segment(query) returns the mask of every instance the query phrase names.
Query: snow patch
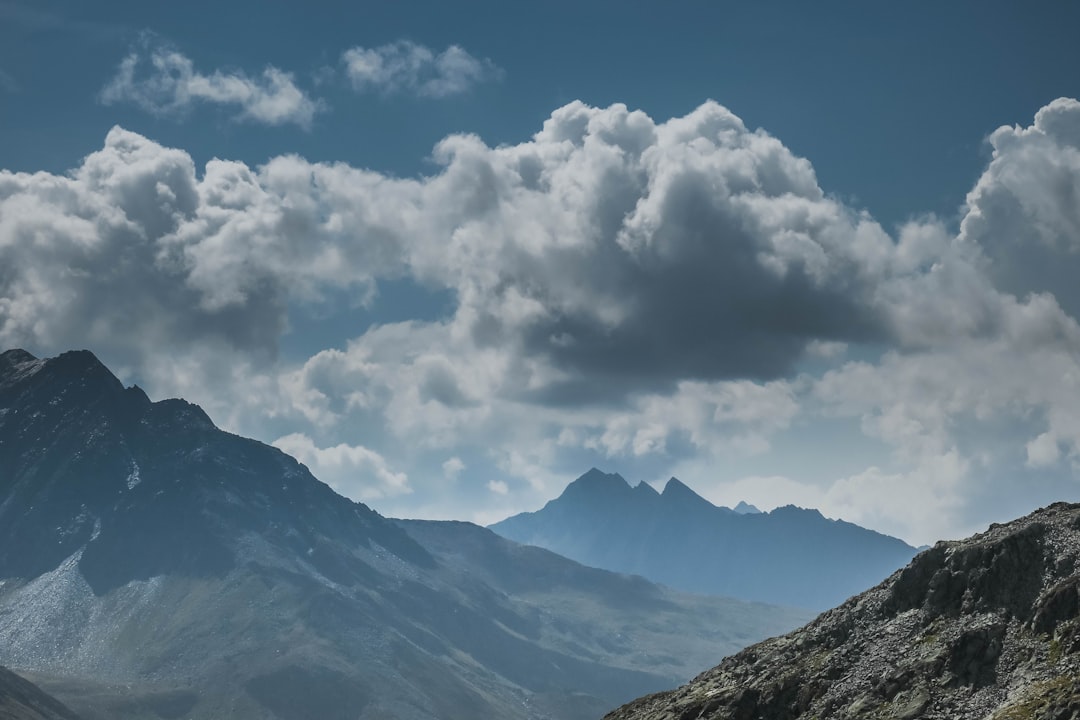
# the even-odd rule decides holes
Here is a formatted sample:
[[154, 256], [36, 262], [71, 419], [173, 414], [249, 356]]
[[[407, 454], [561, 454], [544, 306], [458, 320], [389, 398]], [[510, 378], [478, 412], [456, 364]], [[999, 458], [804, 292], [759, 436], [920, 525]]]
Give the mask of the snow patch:
[[70, 675], [85, 674], [90, 667], [94, 677], [126, 682], [135, 678], [135, 669], [129, 665], [130, 659], [115, 651], [122, 646], [121, 636], [135, 619], [155, 610], [161, 599], [162, 577], [133, 582], [102, 597], [97, 598], [77, 567], [83, 552], [81, 548], [53, 570], [25, 583], [6, 583], [0, 586], [0, 664]]

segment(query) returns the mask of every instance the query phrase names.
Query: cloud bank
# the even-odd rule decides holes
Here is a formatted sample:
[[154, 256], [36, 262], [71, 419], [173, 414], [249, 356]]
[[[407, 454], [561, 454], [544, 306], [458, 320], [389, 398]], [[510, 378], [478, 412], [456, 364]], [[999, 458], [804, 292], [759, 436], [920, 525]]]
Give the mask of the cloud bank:
[[[259, 167], [215, 159], [198, 172], [188, 154], [118, 128], [69, 175], [0, 172], [0, 344], [51, 353], [84, 344], [162, 394], [184, 393], [231, 428], [264, 435], [278, 427], [282, 443], [358, 497], [392, 497], [410, 487], [438, 502], [443, 492], [486, 513], [547, 498], [575, 464], [593, 458], [647, 462], [723, 494], [715, 469], [731, 458], [759, 456], [794, 431], [811, 433], [817, 421], [855, 422], [864, 440], [889, 449], [879, 464], [841, 477], [760, 482], [746, 498], [762, 506], [792, 482], [827, 511], [924, 541], [973, 521], [963, 497], [991, 495], [1010, 480], [987, 469], [1016, 466], [1071, 478], [1080, 457], [1080, 340], [1073, 285], [1031, 269], [1075, 264], [1080, 173], [1080, 102], [1059, 99], [1041, 110], [1030, 127], [1002, 128], [990, 137], [995, 156], [971, 193], [958, 231], [930, 217], [891, 231], [823, 191], [809, 162], [714, 102], [662, 123], [621, 105], [595, 109], [577, 101], [555, 111], [529, 141], [493, 148], [470, 134], [447, 137], [435, 147], [436, 173], [404, 180], [368, 170], [282, 155]], [[276, 359], [293, 308], [317, 308], [332, 294], [378, 304], [380, 282], [402, 278], [451, 294], [454, 307], [441, 319], [359, 327], [347, 341], [290, 365]], [[148, 86], [155, 103], [177, 102], [198, 74], [176, 59], [163, 61], [164, 93]], [[369, 72], [417, 92], [421, 77], [383, 68]], [[980, 430], [1011, 423], [1007, 442], [979, 442]], [[465, 466], [486, 500], [460, 491]], [[413, 51], [397, 45], [390, 59]]]

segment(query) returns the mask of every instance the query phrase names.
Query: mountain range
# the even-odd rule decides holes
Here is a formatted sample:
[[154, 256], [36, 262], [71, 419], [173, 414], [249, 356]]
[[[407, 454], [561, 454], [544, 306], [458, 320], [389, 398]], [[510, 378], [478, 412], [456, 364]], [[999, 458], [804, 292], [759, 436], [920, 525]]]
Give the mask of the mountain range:
[[660, 493], [645, 482], [632, 487], [620, 476], [593, 469], [569, 484], [565, 491], [538, 511], [519, 514], [489, 526], [492, 530], [514, 541], [542, 547], [590, 566], [641, 575], [651, 580], [689, 592], [721, 595], [822, 611], [879, 582], [912, 559], [917, 550], [902, 541], [846, 522], [827, 519], [820, 512], [785, 505], [765, 514], [742, 502], [736, 510], [715, 506], [673, 477]]
[[539, 548], [522, 546], [469, 523], [395, 521], [335, 493], [295, 460], [275, 448], [219, 430], [199, 407], [181, 400], [151, 401], [141, 389], [125, 386], [89, 352], [78, 350], [45, 360], [16, 349], [0, 354], [0, 663], [15, 669], [88, 720], [150, 718], [300, 718], [410, 720], [469, 718], [592, 718], [633, 697], [677, 684], [722, 656], [809, 619], [806, 612], [724, 598], [686, 595], [635, 577], [589, 568]]
[[940, 542], [884, 582], [825, 613], [801, 629], [747, 648], [680, 688], [639, 699], [609, 714], [606, 720], [812, 720], [820, 718], [991, 720], [1075, 720], [1080, 714], [1080, 506], [1059, 503], [1007, 524], [995, 525], [966, 541]]

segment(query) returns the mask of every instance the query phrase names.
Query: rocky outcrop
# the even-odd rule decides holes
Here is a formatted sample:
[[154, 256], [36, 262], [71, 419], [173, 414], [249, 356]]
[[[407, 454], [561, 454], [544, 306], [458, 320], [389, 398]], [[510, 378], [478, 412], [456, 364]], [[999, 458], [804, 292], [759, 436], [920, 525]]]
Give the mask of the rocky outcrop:
[[823, 614], [801, 630], [751, 646], [675, 690], [641, 698], [609, 714], [605, 720], [808, 720], [816, 718], [917, 718], [1013, 720], [1072, 720], [1080, 716], [1080, 506], [1060, 503], [963, 541], [938, 543], [880, 585]]

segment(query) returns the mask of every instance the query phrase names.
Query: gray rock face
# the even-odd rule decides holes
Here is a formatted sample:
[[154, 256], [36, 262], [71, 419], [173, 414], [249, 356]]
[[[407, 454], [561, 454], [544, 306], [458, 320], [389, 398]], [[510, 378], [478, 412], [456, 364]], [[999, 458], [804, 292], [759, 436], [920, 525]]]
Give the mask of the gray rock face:
[[1080, 574], [1076, 573], [1080, 549], [1080, 506], [1060, 503], [963, 541], [938, 543], [881, 584], [827, 612], [800, 630], [750, 647], [674, 691], [644, 697], [609, 714], [605, 720], [689, 720], [693, 718], [724, 720], [791, 720], [819, 718], [937, 718], [953, 720], [1068, 720], [1080, 717]]

